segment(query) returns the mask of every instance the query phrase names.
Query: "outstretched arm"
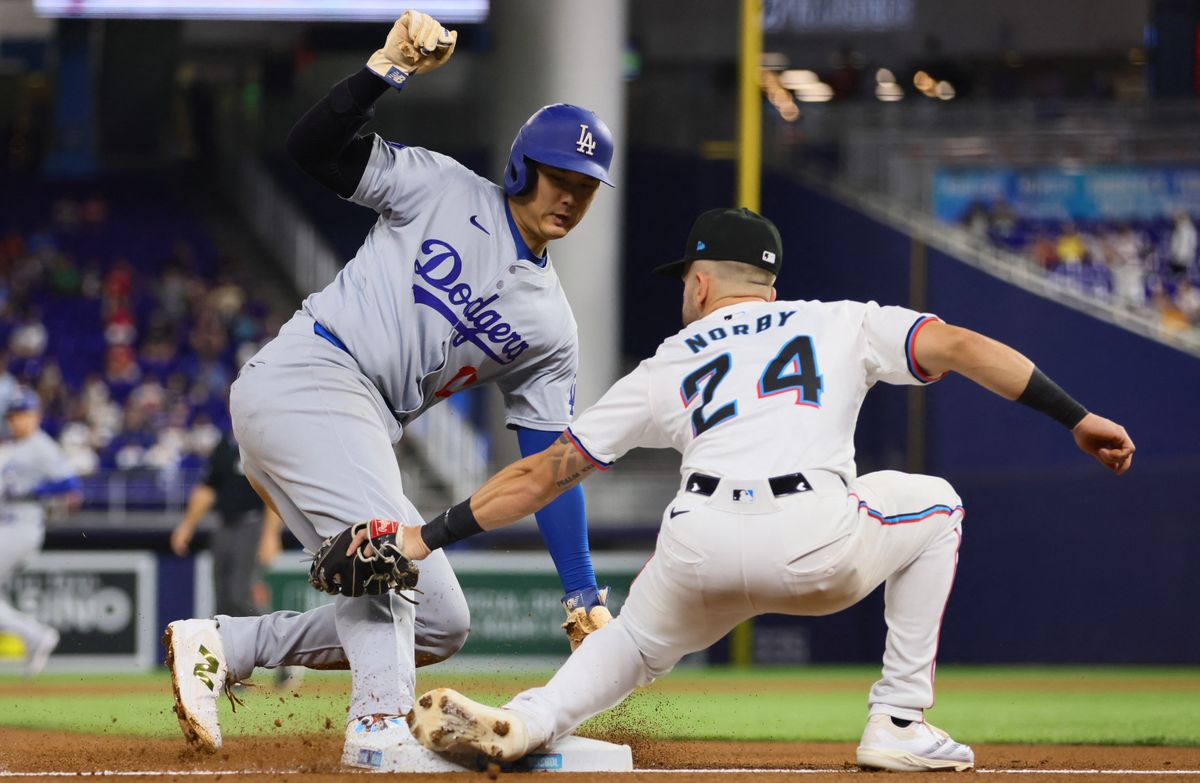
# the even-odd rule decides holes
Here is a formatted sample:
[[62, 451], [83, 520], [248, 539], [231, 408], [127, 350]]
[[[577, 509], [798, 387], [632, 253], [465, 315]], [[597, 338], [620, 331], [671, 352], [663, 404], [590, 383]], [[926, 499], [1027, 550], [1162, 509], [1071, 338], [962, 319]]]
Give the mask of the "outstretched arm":
[[404, 554], [415, 559], [422, 559], [435, 549], [477, 533], [506, 526], [540, 509], [565, 491], [577, 485], [597, 467], [584, 457], [564, 433], [547, 449], [508, 465], [492, 477], [472, 496], [422, 527], [404, 527]]
[[[596, 590], [597, 584], [590, 554], [585, 503], [582, 487], [577, 485], [563, 492], [535, 513], [537, 525], [560, 578], [564, 593], [568, 595], [587, 589]], [[552, 446], [560, 433], [517, 426], [516, 433], [521, 453], [525, 457], [533, 456]]]
[[1009, 346], [970, 330], [932, 321], [916, 335], [912, 354], [922, 370], [933, 377], [949, 370], [956, 372], [1006, 399], [1019, 402], [1047, 414], [1071, 430], [1078, 447], [1118, 475], [1130, 468], [1135, 447], [1124, 428], [1114, 422], [1089, 412], [1053, 382], [1027, 358]]

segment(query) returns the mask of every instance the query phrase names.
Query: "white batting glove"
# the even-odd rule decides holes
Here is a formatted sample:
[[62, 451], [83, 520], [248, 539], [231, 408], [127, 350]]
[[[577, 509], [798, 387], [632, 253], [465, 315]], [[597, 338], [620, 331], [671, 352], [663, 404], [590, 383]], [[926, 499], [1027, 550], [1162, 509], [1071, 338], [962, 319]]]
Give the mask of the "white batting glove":
[[383, 47], [375, 52], [368, 61], [367, 67], [397, 90], [402, 88], [410, 75], [432, 71], [446, 62], [453, 53], [457, 39], [457, 31], [449, 31], [429, 15], [416, 11], [409, 10], [404, 12], [393, 26]]

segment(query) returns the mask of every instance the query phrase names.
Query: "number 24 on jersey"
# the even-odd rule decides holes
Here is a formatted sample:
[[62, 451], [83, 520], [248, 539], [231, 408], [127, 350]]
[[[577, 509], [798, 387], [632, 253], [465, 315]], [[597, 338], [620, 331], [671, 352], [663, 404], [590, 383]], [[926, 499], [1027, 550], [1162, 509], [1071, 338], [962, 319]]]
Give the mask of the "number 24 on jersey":
[[[805, 334], [789, 340], [767, 364], [760, 375], [757, 386], [757, 397], [764, 398], [792, 391], [796, 392], [796, 404], [811, 407], [820, 407], [824, 381], [818, 370], [812, 339]], [[732, 353], [726, 352], [708, 361], [691, 372], [683, 379], [680, 390], [684, 408], [690, 408], [699, 396], [700, 403], [691, 414], [693, 435], [697, 437], [716, 426], [739, 415], [737, 399], [712, 409], [718, 388], [733, 367]]]

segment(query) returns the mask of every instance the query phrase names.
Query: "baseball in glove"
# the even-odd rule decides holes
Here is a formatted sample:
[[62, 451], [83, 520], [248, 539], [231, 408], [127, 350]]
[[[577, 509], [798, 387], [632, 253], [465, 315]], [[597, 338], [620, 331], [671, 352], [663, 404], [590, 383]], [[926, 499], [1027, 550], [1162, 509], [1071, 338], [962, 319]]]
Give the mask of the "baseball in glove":
[[[329, 594], [356, 597], [366, 595], [381, 595], [389, 591], [399, 592], [416, 588], [420, 568], [403, 554], [396, 540], [401, 526], [394, 520], [374, 519], [351, 526], [337, 535], [327, 538], [314, 556], [310, 569], [309, 581], [315, 588]], [[355, 539], [365, 532], [366, 538], [351, 553], [347, 553]]]

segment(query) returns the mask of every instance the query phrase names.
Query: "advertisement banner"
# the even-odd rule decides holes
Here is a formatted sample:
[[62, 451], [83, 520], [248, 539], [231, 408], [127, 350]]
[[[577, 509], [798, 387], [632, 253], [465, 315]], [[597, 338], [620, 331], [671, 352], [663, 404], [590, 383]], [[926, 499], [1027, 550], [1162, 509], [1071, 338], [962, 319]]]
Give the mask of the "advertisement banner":
[[1017, 217], [1058, 220], [1101, 219], [1111, 220], [1163, 218], [1181, 209], [1200, 216], [1200, 167], [1084, 167], [1068, 169], [942, 169], [935, 173], [933, 187], [933, 210], [936, 218], [949, 222], [962, 222], [973, 203], [990, 207], [1006, 201]]
[[41, 552], [4, 587], [4, 597], [12, 606], [57, 629], [62, 638], [51, 660], [51, 667], [65, 669], [149, 669], [158, 662], [159, 654], [155, 631], [156, 616], [157, 574], [154, 554], [146, 552], [108, 552], [86, 553]]

